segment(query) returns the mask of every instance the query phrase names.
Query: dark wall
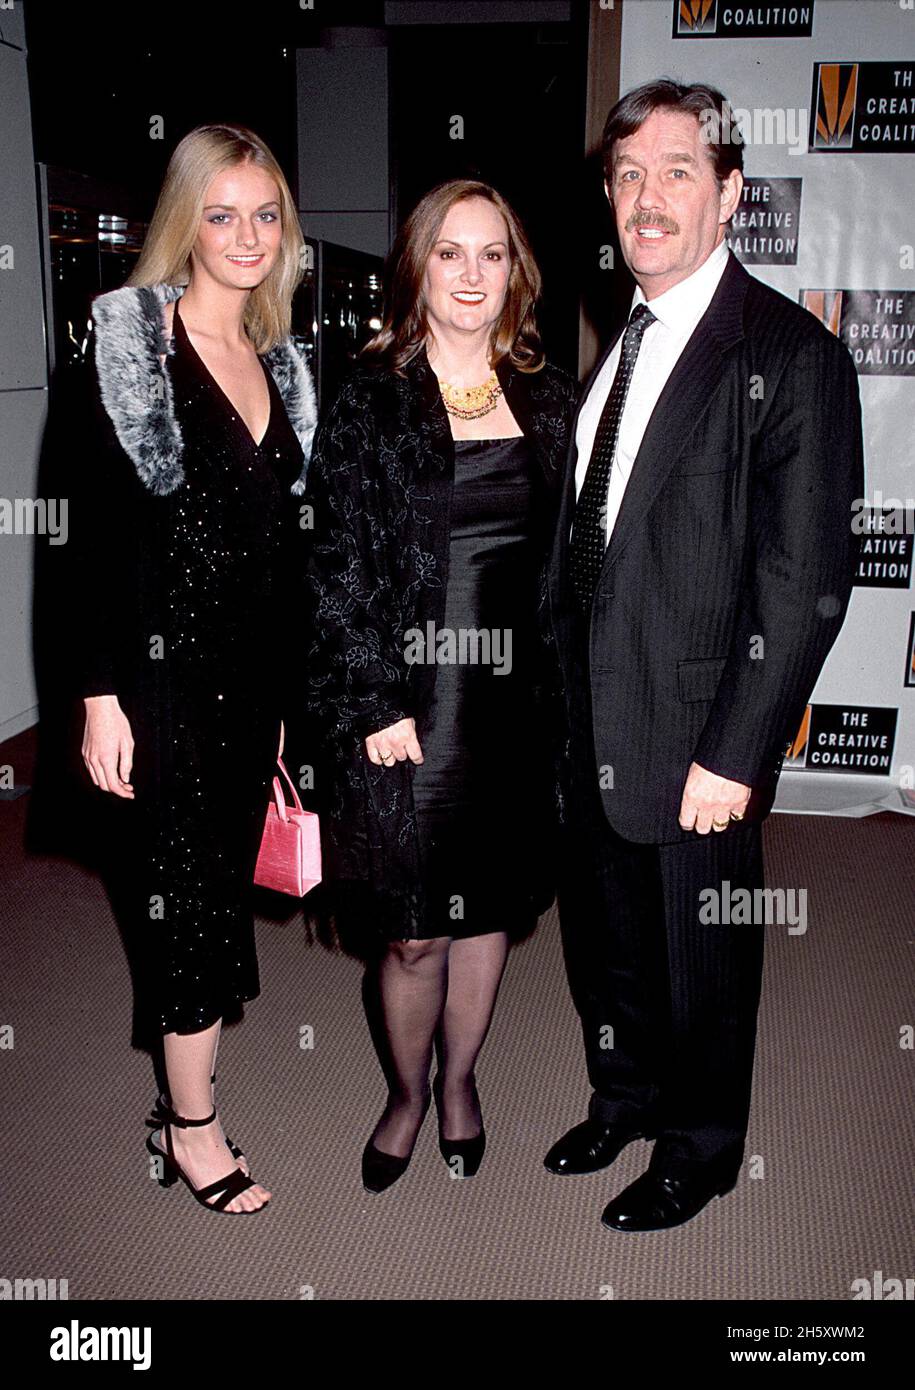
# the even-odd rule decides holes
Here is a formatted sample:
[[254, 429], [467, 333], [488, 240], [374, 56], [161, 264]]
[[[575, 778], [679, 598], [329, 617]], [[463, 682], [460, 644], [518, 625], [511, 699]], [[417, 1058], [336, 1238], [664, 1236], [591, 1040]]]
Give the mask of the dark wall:
[[[491, 183], [506, 197], [520, 217], [531, 240], [545, 282], [539, 318], [548, 354], [574, 371], [577, 367], [579, 274], [574, 207], [581, 173], [587, 50], [585, 26], [571, 23], [542, 25], [411, 26], [390, 31], [391, 159], [397, 221], [402, 219], [426, 190], [451, 177], [477, 177]], [[450, 138], [454, 115], [463, 117], [463, 139]]]
[[[317, 0], [313, 12], [290, 2], [239, 8], [200, 7], [212, 20], [201, 26], [190, 6], [191, 26], [181, 26], [181, 6], [169, 8], [167, 25], [146, 8], [96, 0], [89, 5], [55, 5], [52, 23], [40, 3], [25, 6], [35, 160], [86, 174], [124, 192], [115, 211], [144, 222], [150, 217], [170, 153], [186, 131], [205, 121], [236, 121], [254, 128], [273, 149], [297, 198], [295, 49], [320, 44], [326, 26], [385, 26], [382, 0]], [[514, 205], [529, 234], [545, 281], [540, 321], [549, 355], [576, 370], [583, 231], [580, 217], [587, 46], [587, 7], [576, 3], [570, 23], [389, 26], [391, 197], [395, 225], [427, 189], [447, 177], [466, 174], [492, 181]], [[464, 117], [464, 140], [450, 139], [450, 116]], [[163, 139], [150, 139], [150, 118], [163, 117]], [[236, 21], [242, 13], [251, 21], [242, 31]]]
[[[244, 124], [255, 130], [273, 150], [295, 194], [296, 168], [295, 47], [319, 41], [320, 21], [294, 4], [229, 7], [158, 7], [95, 0], [87, 5], [56, 4], [50, 23], [48, 8], [39, 2], [25, 5], [35, 160], [85, 173], [124, 189], [131, 201], [125, 212], [144, 221], [150, 217], [170, 154], [182, 136], [199, 123], [218, 121]], [[204, 28], [183, 27], [181, 9], [208, 13], [212, 21]], [[162, 140], [150, 139], [150, 119], [157, 115], [165, 120]], [[241, 31], [237, 20], [247, 14], [249, 23]]]

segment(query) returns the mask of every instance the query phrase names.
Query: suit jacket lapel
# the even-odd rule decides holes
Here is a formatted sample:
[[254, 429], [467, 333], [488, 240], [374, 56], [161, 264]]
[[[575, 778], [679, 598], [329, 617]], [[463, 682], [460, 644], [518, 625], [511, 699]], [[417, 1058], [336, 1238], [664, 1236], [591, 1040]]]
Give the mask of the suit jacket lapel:
[[[711, 303], [684, 348], [659, 397], [646, 428], [624, 495], [604, 559], [603, 572], [618, 561], [634, 532], [647, 513], [689, 439], [689, 431], [709, 407], [721, 380], [725, 354], [743, 335], [742, 321], [743, 303], [750, 277], [731, 253]], [[685, 420], [690, 429], [682, 428]]]

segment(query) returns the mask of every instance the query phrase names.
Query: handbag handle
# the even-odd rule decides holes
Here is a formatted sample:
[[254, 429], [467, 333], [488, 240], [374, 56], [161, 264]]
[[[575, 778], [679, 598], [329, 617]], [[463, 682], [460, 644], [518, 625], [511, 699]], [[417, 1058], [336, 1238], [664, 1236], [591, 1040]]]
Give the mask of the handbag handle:
[[[273, 781], [274, 796], [279, 818], [284, 822], [288, 820], [287, 806], [279, 776], [274, 776]], [[299, 813], [303, 813], [303, 808], [295, 786], [283, 762], [282, 758], [278, 756], [277, 763], [279, 768], [285, 778], [291, 792], [294, 806]]]

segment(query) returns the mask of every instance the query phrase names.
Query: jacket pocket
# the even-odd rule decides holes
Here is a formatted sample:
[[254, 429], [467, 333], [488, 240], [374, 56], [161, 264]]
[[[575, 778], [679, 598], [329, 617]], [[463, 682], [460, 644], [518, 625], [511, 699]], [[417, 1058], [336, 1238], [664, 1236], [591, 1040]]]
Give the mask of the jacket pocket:
[[681, 702], [711, 701], [714, 697], [727, 660], [727, 657], [685, 660], [677, 663], [678, 694]]
[[683, 455], [678, 461], [674, 471], [675, 475], [698, 475], [723, 472], [735, 469], [739, 462], [739, 456], [732, 450], [709, 450]]

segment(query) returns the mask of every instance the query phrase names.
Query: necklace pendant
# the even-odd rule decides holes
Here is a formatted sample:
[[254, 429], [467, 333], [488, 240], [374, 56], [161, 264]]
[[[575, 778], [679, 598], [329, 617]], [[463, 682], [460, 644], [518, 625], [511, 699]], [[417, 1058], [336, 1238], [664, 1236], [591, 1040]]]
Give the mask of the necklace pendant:
[[455, 387], [445, 382], [439, 382], [441, 395], [447, 411], [457, 418], [468, 420], [478, 419], [495, 409], [502, 392], [496, 373], [492, 372], [488, 380], [478, 386], [466, 388]]

